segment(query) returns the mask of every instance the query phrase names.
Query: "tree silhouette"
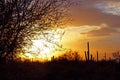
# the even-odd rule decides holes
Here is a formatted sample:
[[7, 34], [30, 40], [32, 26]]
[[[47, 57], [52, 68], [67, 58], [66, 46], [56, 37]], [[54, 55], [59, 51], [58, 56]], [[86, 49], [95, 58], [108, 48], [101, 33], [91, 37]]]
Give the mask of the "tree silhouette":
[[120, 62], [120, 55], [119, 51], [117, 52], [112, 53], [113, 57], [115, 61]]
[[66, 12], [66, 7], [68, 7], [68, 1], [66, 0], [0, 0], [0, 59], [2, 60], [14, 55], [15, 55], [16, 51], [20, 50], [23, 45], [26, 45], [26, 41], [31, 39], [36, 33], [36, 32], [43, 33], [43, 31], [48, 29], [52, 27], [58, 27], [58, 25], [60, 25], [63, 18], [65, 14], [62, 14]]
[[58, 57], [58, 60], [63, 60], [74, 61], [78, 61], [82, 60], [82, 58], [79, 52], [70, 50], [67, 50], [64, 54]]

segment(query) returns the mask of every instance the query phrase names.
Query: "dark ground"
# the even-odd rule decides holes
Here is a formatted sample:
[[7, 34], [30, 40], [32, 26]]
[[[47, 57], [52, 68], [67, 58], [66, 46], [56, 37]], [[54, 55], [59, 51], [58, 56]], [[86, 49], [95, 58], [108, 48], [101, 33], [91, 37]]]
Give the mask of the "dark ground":
[[8, 62], [5, 64], [0, 64], [0, 80], [120, 80], [120, 64], [110, 61], [106, 61], [96, 62], [92, 61], [88, 62], [80, 61], [74, 61], [60, 60], [58, 61], [54, 61], [45, 63], [33, 62], [35, 63], [25, 62]]

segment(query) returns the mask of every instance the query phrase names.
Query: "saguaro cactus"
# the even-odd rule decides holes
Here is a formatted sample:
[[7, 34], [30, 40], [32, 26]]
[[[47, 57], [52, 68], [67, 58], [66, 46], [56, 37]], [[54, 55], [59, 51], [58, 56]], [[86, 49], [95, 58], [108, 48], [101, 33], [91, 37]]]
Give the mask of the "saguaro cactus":
[[87, 58], [87, 54], [85, 50], [85, 58], [86, 62], [88, 59]]
[[91, 53], [91, 62], [93, 59], [93, 57]]
[[104, 56], [105, 62], [106, 60], [106, 51]]
[[97, 54], [97, 63], [99, 59], [98, 50], [96, 56]]
[[87, 56], [88, 58], [87, 58], [89, 62], [90, 56], [89, 58], [90, 55], [89, 44], [89, 42], [87, 42], [87, 47], [88, 51], [87, 52]]

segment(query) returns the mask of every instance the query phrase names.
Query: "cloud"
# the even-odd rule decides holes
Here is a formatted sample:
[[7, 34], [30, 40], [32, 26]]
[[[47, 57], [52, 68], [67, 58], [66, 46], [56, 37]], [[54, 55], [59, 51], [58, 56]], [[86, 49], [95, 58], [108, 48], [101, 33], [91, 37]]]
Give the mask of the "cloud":
[[[80, 1], [80, 4], [72, 7], [70, 12], [72, 16], [73, 21], [72, 22], [70, 26], [75, 26], [80, 27], [84, 25], [88, 25], [92, 27], [93, 27], [92, 25], [96, 26], [100, 26], [102, 28], [98, 30], [93, 30], [89, 32], [86, 33], [94, 36], [100, 36], [104, 35], [102, 36], [109, 35], [118, 33], [120, 32], [116, 31], [120, 29], [120, 0], [74, 0], [77, 1], [75, 2]], [[100, 25], [102, 24], [106, 24], [107, 26], [108, 27], [104, 28], [101, 26]]]
[[108, 27], [104, 27], [102, 28], [97, 30], [93, 30], [85, 33], [80, 33], [82, 34], [86, 34], [90, 36], [107, 36], [115, 34], [120, 34], [120, 31], [116, 30], [117, 29], [112, 29]]
[[116, 1], [117, 2], [113, 1], [111, 1], [107, 2], [109, 1], [106, 1], [99, 3], [95, 5], [96, 7], [102, 11], [102, 12], [107, 13], [114, 15], [120, 16], [120, 2]]
[[[88, 32], [92, 30], [97, 30], [101, 28], [100, 26], [96, 26], [92, 25], [93, 26], [86, 25], [82, 25], [84, 26], [74, 27], [76, 26], [70, 27], [65, 28], [66, 31], [72, 32], [77, 33], [75, 32], [79, 33]], [[100, 25], [103, 26], [105, 24]]]

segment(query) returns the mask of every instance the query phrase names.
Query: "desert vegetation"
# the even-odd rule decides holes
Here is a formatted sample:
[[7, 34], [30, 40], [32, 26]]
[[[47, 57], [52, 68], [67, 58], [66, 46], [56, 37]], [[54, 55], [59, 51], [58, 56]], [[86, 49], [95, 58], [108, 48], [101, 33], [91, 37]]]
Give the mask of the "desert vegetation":
[[[28, 80], [26, 79], [33, 80], [119, 80], [120, 78], [120, 62], [119, 62], [115, 60], [119, 58], [117, 58], [110, 60], [104, 60], [106, 59], [100, 60], [85, 60], [81, 58], [78, 52], [69, 50], [71, 51], [68, 51], [64, 54], [56, 58], [53, 57], [51, 61], [43, 62], [35, 61], [33, 62], [29, 60], [24, 61], [18, 60], [11, 60], [5, 63], [1, 64], [0, 65], [0, 79], [5, 80]], [[114, 56], [117, 56], [118, 53], [114, 53]], [[97, 55], [98, 57], [98, 52]]]
[[100, 62], [92, 61], [87, 62], [85, 61], [79, 60], [73, 59], [75, 60], [69, 60], [64, 57], [65, 58], [62, 58], [48, 62], [42, 63], [38, 62], [34, 62], [26, 61], [22, 62], [10, 61], [5, 64], [0, 64], [0, 79], [3, 80], [28, 80], [26, 79], [33, 80], [107, 80], [119, 80], [120, 70], [120, 63], [119, 63], [112, 61], [98, 61]]

